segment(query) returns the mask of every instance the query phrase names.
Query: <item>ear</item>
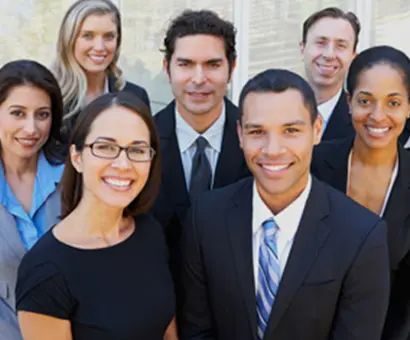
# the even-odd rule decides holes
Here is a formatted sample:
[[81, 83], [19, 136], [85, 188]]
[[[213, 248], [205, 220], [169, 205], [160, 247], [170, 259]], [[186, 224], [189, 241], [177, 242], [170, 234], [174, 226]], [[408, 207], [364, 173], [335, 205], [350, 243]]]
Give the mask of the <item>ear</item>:
[[305, 47], [304, 43], [301, 41], [299, 43], [300, 52], [303, 57], [303, 55]]
[[237, 59], [235, 59], [232, 64], [232, 69], [230, 71], [228, 82], [229, 83], [231, 83], [232, 79], [232, 75], [236, 68], [237, 64]]
[[243, 131], [240, 120], [238, 120], [237, 123], [237, 132], [239, 140], [240, 147], [243, 149]]
[[313, 124], [313, 139], [314, 145], [318, 145], [320, 143], [322, 135], [323, 123], [322, 116], [319, 114], [318, 114]]
[[167, 77], [169, 82], [171, 82], [171, 77], [169, 73], [169, 64], [167, 60], [165, 59], [167, 58], [163, 58], [163, 69]]
[[82, 153], [78, 152], [75, 145], [71, 145], [69, 151], [70, 159], [73, 166], [77, 172], [82, 173], [83, 171]]

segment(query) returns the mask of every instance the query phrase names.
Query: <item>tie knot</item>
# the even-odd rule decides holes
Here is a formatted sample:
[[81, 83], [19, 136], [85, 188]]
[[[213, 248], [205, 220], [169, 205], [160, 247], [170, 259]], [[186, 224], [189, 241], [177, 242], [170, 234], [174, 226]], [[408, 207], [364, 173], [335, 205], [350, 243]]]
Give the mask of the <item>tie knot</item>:
[[199, 151], [202, 152], [203, 152], [208, 144], [208, 142], [204, 137], [200, 136], [196, 139], [196, 145]]
[[263, 226], [265, 234], [265, 237], [269, 238], [275, 235], [278, 229], [278, 227], [273, 218], [269, 218], [269, 219], [263, 222]]

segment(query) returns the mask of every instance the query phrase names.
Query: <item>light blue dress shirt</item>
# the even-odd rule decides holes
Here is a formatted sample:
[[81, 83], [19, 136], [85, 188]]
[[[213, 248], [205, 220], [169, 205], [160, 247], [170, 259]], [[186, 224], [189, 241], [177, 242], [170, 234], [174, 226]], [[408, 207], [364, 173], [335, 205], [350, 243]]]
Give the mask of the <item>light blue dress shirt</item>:
[[42, 151], [39, 156], [37, 167], [37, 172], [35, 180], [30, 212], [27, 213], [10, 188], [6, 180], [3, 166], [0, 160], [0, 203], [14, 216], [23, 244], [28, 251], [46, 231], [46, 214], [45, 203], [48, 197], [56, 190], [56, 186], [60, 181], [64, 167], [64, 165], [50, 165]]

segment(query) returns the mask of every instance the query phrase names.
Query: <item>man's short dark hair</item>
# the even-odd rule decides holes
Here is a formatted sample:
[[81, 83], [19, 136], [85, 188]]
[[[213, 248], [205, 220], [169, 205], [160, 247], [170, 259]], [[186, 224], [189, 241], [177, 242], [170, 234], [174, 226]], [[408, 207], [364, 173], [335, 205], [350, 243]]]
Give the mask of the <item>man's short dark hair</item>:
[[184, 12], [172, 20], [166, 32], [166, 35], [164, 39], [164, 49], [161, 51], [164, 52], [166, 61], [169, 63], [175, 50], [175, 44], [177, 39], [187, 36], [203, 34], [204, 35], [211, 35], [223, 39], [225, 47], [225, 51], [229, 66], [229, 71], [231, 72], [237, 56], [236, 47], [236, 29], [232, 23], [221, 18], [215, 12], [208, 10], [192, 11], [194, 10], [185, 10]]
[[289, 89], [297, 90], [302, 95], [305, 107], [309, 111], [312, 125], [314, 123], [318, 115], [317, 104], [313, 90], [310, 86], [302, 77], [295, 73], [284, 69], [269, 69], [258, 74], [249, 80], [242, 89], [239, 99], [239, 106], [240, 116], [242, 120], [243, 114], [244, 102], [248, 94], [253, 93], [266, 93], [270, 92], [277, 93], [282, 93]]
[[345, 12], [339, 8], [335, 7], [329, 7], [316, 12], [311, 15], [304, 21], [303, 26], [302, 41], [305, 45], [307, 38], [308, 32], [313, 25], [318, 21], [323, 18], [328, 18], [326, 17], [337, 19], [342, 19], [348, 21], [354, 30], [355, 36], [353, 51], [356, 51], [359, 36], [361, 28], [360, 23], [356, 15], [352, 12]]

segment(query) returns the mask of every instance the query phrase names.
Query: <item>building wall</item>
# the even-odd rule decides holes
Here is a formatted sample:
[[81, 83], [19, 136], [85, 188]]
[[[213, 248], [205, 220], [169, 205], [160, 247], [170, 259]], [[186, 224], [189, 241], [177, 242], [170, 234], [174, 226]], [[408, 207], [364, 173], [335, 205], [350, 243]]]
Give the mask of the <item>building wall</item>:
[[[404, 38], [410, 30], [410, 1], [406, 0], [279, 0], [111, 0], [120, 7], [123, 18], [123, 43], [120, 64], [124, 71], [126, 78], [147, 88], [151, 98], [154, 113], [163, 107], [172, 97], [166, 77], [162, 70], [162, 56], [161, 49], [165, 31], [170, 19], [186, 8], [200, 9], [205, 8], [214, 10], [224, 17], [235, 22], [238, 32], [238, 65], [235, 71], [229, 94], [236, 101], [241, 88], [249, 77], [266, 68], [275, 67], [287, 68], [303, 74], [303, 70], [299, 47], [302, 23], [309, 14], [321, 8], [329, 6], [337, 6], [347, 10], [352, 10], [358, 15], [363, 27], [360, 39], [359, 50], [363, 49], [375, 44], [389, 44], [401, 49], [410, 55], [410, 43]], [[55, 51], [55, 44], [60, 21], [73, 0], [0, 0], [0, 65], [8, 61], [21, 58], [35, 59], [47, 66], [51, 64]]]

